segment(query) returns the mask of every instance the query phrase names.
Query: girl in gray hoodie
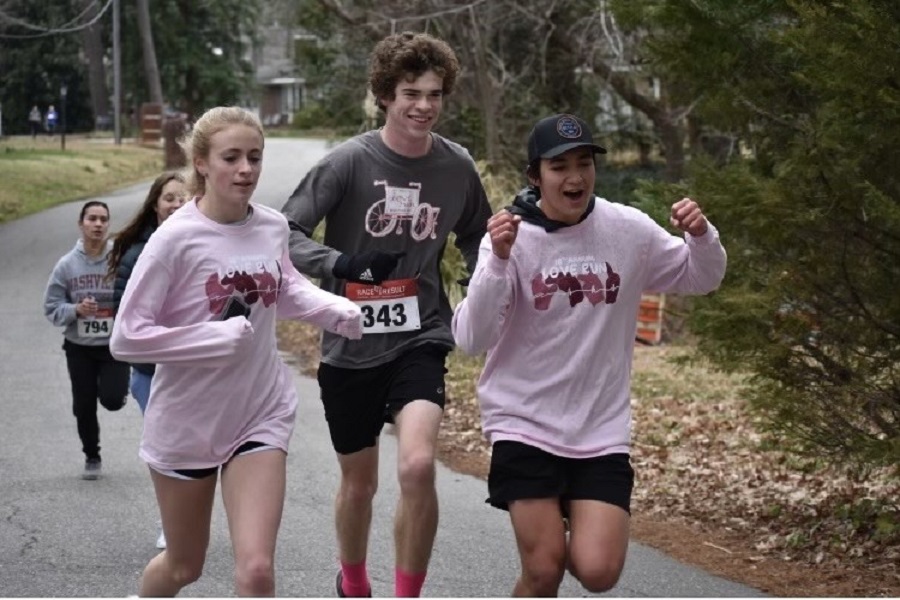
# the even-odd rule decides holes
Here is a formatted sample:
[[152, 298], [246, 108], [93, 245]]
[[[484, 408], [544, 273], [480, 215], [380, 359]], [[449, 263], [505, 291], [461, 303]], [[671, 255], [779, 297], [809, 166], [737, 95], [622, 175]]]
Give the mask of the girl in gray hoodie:
[[107, 260], [111, 246], [107, 238], [109, 223], [109, 208], [104, 202], [90, 200], [82, 207], [78, 222], [81, 234], [73, 249], [59, 260], [50, 276], [44, 296], [44, 313], [54, 325], [65, 327], [63, 345], [72, 386], [73, 412], [86, 459], [82, 479], [95, 480], [101, 475], [101, 463], [97, 401], [110, 411], [119, 410], [125, 405], [129, 380], [129, 364], [114, 360], [109, 350], [109, 339], [113, 324], [113, 282], [107, 275]]

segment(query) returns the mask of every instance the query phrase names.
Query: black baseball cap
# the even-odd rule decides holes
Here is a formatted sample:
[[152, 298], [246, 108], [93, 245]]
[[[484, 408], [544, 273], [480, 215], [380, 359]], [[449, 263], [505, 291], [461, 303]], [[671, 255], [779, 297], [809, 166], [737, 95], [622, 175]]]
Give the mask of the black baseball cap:
[[586, 122], [572, 114], [557, 114], [540, 120], [531, 131], [528, 141], [528, 163], [530, 164], [539, 159], [546, 159], [555, 157], [569, 150], [580, 147], [591, 147], [594, 152], [603, 154], [608, 153], [606, 149], [594, 143], [591, 132]]

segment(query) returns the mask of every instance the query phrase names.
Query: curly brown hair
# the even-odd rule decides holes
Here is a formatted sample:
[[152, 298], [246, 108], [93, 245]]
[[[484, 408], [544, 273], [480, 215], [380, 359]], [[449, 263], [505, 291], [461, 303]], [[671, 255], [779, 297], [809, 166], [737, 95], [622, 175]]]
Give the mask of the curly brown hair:
[[460, 69], [459, 62], [454, 52], [447, 43], [426, 33], [406, 32], [391, 35], [381, 40], [372, 51], [369, 70], [369, 84], [378, 106], [382, 110], [386, 109], [381, 100], [393, 100], [396, 88], [400, 81], [417, 78], [429, 70], [442, 78], [442, 91], [445, 96], [452, 93]]

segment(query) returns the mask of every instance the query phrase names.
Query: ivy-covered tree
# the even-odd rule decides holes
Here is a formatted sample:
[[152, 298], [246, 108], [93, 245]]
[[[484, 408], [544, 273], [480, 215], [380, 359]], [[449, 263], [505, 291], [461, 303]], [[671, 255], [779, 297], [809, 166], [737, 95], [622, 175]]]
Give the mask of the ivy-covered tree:
[[[256, 33], [261, 11], [260, 0], [154, 0], [149, 6], [152, 32], [164, 101], [195, 118], [211, 106], [248, 103], [253, 89], [253, 73], [248, 52]], [[122, 5], [122, 50], [124, 105], [137, 109], [141, 103], [151, 101], [142, 60], [142, 43], [138, 25], [137, 4], [129, 2]]]

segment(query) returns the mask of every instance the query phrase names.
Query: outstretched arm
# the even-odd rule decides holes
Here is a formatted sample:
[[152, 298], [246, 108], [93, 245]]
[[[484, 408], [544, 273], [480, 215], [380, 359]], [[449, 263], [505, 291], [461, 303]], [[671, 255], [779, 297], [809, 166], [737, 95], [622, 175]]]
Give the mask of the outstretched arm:
[[358, 306], [346, 298], [324, 291], [316, 286], [294, 268], [286, 251], [282, 261], [284, 270], [283, 277], [283, 287], [278, 300], [278, 316], [282, 318], [295, 319], [310, 322], [327, 331], [352, 339], [360, 339], [362, 335], [361, 311]]

